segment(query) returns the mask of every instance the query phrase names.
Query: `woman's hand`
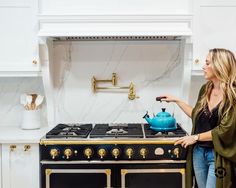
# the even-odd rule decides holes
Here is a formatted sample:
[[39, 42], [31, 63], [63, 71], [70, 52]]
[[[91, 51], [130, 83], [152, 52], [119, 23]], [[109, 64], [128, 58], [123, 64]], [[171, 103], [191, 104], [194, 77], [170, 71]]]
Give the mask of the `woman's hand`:
[[191, 117], [192, 111], [193, 108], [189, 105], [180, 99], [174, 96], [168, 95], [163, 95], [158, 97], [157, 96], [157, 100], [163, 101], [170, 102], [175, 102], [183, 111], [188, 117]]
[[194, 137], [196, 136], [194, 135], [189, 135], [191, 136], [186, 136], [179, 138], [181, 139], [175, 140], [177, 141], [173, 144], [176, 145], [181, 144], [182, 147], [186, 148], [187, 146], [195, 144], [197, 141]]
[[175, 102], [179, 101], [179, 98], [175, 97], [176, 96], [167, 95], [163, 95], [158, 97], [162, 98], [161, 99], [161, 101], [171, 102]]

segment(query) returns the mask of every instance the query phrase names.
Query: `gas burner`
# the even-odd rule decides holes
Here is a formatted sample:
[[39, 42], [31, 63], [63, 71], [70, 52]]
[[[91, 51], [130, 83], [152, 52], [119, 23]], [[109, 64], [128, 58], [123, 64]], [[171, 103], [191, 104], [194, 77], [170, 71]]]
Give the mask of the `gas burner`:
[[96, 124], [90, 134], [90, 138], [96, 138], [115, 137], [122, 137], [139, 138], [143, 138], [143, 135], [142, 128], [141, 124]]
[[161, 131], [163, 132], [159, 131], [159, 132], [152, 130], [148, 124], [145, 124], [144, 126], [144, 130], [146, 137], [147, 138], [151, 138], [166, 137], [170, 137], [168, 138], [175, 137], [179, 137], [186, 136], [187, 134], [184, 130], [180, 125], [181, 124], [177, 124], [177, 129], [172, 131]]
[[46, 134], [46, 138], [68, 138], [72, 137], [85, 138], [87, 137], [89, 133], [92, 129], [92, 124], [59, 124], [50, 131]]
[[153, 135], [158, 137], [159, 136], [164, 136], [162, 137], [167, 136], [175, 136], [176, 134], [175, 133], [171, 131], [172, 132], [163, 131], [165, 132], [158, 132], [155, 134]]
[[129, 132], [124, 130], [125, 129], [119, 128], [112, 128], [112, 129], [106, 132], [106, 134], [116, 135], [119, 134], [119, 135], [122, 134], [126, 134]]

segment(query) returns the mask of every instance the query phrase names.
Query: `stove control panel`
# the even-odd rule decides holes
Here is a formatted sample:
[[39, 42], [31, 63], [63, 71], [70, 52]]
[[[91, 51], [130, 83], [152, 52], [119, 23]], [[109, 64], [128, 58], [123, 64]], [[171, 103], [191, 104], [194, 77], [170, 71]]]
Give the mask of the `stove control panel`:
[[40, 145], [40, 156], [41, 160], [61, 161], [72, 160], [105, 160], [186, 160], [186, 149], [179, 146], [175, 146], [172, 144], [90, 144], [92, 145], [87, 144], [83, 145], [77, 144], [72, 145]]

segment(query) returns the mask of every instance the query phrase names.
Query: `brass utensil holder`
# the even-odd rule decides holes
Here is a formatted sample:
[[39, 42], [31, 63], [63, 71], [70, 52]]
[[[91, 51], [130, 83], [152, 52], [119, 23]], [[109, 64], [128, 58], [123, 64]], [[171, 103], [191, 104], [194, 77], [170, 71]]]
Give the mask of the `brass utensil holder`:
[[[131, 100], [135, 100], [133, 99], [138, 98], [140, 97], [136, 96], [135, 87], [133, 83], [131, 82], [129, 86], [116, 86], [117, 84], [117, 78], [116, 73], [112, 73], [112, 79], [108, 80], [97, 80], [94, 75], [92, 78], [92, 89], [95, 94], [98, 90], [120, 90], [127, 89], [129, 90], [128, 97]], [[98, 87], [97, 84], [98, 83], [100, 82], [111, 82], [113, 86], [111, 87]]]

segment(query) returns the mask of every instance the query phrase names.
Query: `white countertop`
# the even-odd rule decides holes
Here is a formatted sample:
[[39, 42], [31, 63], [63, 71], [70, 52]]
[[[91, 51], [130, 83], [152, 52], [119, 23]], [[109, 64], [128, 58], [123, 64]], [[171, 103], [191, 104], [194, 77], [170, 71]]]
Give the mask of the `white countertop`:
[[40, 139], [51, 129], [47, 126], [48, 127], [41, 127], [40, 129], [30, 130], [22, 130], [22, 129], [18, 127], [4, 126], [0, 126], [0, 144], [3, 143], [39, 143]]

